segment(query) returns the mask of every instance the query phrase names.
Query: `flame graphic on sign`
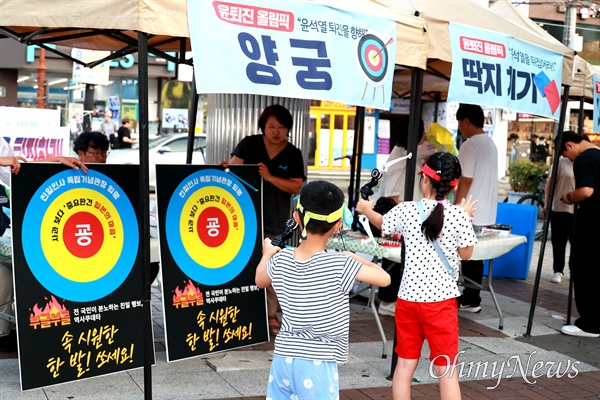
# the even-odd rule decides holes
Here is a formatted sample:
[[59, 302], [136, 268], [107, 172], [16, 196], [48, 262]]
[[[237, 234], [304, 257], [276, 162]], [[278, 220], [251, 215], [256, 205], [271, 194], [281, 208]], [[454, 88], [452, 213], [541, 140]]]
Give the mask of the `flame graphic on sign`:
[[52, 294], [49, 301], [42, 308], [38, 307], [37, 302], [33, 307], [31, 317], [39, 316], [45, 314], [56, 315], [60, 315], [60, 311], [67, 311], [68, 309], [63, 305], [59, 303], [55, 297]]
[[195, 305], [199, 306], [204, 304], [204, 297], [202, 292], [192, 281], [188, 279], [187, 283], [181, 291], [177, 286], [173, 292], [173, 305], [177, 308], [181, 307], [185, 308], [191, 305]]
[[61, 325], [70, 325], [70, 311], [51, 294], [49, 301], [46, 297], [47, 303], [41, 307], [39, 307], [37, 302], [30, 310], [31, 311], [30, 318], [30, 326], [33, 326], [36, 330], [38, 327], [45, 328]]

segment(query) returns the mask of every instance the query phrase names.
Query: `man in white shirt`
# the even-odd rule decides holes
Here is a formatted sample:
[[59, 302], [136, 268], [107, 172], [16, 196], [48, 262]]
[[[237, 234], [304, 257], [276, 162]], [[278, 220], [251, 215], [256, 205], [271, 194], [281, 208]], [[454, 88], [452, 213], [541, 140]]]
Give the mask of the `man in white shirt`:
[[112, 120], [112, 113], [109, 109], [104, 112], [104, 120], [101, 125], [101, 131], [109, 140], [111, 148], [118, 148], [118, 138], [117, 134], [118, 128], [117, 124]]
[[[484, 121], [484, 114], [481, 106], [468, 104], [461, 104], [456, 115], [459, 130], [466, 139], [460, 148], [458, 157], [461, 164], [462, 173], [455, 198], [455, 204], [460, 204], [461, 199], [472, 196], [473, 200], [478, 200], [477, 210], [473, 218], [473, 226], [487, 226], [495, 223], [497, 210], [498, 170], [498, 154], [497, 149], [492, 139], [486, 135], [483, 129]], [[459, 310], [470, 312], [477, 312], [481, 311], [480, 305], [481, 301], [479, 289], [465, 288], [459, 299]], [[461, 267], [463, 276], [467, 277], [480, 284], [482, 281], [484, 264], [482, 260], [474, 261], [462, 261]]]

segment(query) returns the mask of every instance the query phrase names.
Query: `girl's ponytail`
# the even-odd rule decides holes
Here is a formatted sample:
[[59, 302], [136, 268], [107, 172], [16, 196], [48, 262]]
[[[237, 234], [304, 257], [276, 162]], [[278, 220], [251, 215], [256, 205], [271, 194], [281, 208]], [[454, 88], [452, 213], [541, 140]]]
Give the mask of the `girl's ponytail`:
[[427, 161], [424, 167], [424, 172], [427, 168], [431, 173], [430, 180], [431, 184], [436, 191], [436, 195], [435, 199], [438, 203], [428, 218], [422, 224], [421, 228], [427, 239], [432, 242], [438, 238], [442, 230], [444, 221], [444, 209], [447, 195], [451, 192], [458, 183], [458, 179], [461, 175], [461, 168], [457, 157], [449, 153], [434, 153]]

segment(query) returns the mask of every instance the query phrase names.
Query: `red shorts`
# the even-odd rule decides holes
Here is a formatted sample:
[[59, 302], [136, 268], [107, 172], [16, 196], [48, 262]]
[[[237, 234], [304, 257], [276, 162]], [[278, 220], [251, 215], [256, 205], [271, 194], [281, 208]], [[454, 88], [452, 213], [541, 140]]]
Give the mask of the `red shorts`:
[[398, 299], [395, 314], [397, 338], [397, 344], [395, 351], [400, 358], [409, 359], [420, 359], [423, 340], [427, 339], [430, 349], [430, 360], [436, 365], [444, 366], [449, 365], [454, 365], [457, 361], [459, 336], [457, 306], [457, 300], [454, 298], [438, 302], [414, 302]]

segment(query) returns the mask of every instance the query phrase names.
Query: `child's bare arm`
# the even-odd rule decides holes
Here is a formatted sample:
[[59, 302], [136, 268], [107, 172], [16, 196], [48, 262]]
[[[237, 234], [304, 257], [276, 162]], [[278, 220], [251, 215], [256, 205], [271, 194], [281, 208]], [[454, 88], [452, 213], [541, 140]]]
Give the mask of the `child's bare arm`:
[[391, 283], [391, 279], [389, 274], [380, 266], [359, 256], [354, 253], [346, 251], [343, 251], [343, 253], [350, 256], [357, 261], [361, 262], [363, 265], [360, 269], [356, 277], [357, 280], [372, 284], [381, 287], [386, 287]]
[[274, 254], [281, 250], [280, 248], [271, 244], [271, 239], [267, 238], [264, 242], [262, 253], [262, 257], [256, 269], [255, 277], [255, 281], [256, 285], [260, 288], [264, 288], [270, 285], [272, 281], [267, 272], [267, 263]]
[[360, 198], [356, 206], [356, 211], [366, 216], [373, 225], [380, 230], [383, 222], [383, 216], [375, 211], [373, 209], [373, 201], [367, 201]]
[[474, 245], [462, 248], [458, 248], [458, 253], [461, 259], [464, 260], [469, 260], [472, 256], [474, 249]]

